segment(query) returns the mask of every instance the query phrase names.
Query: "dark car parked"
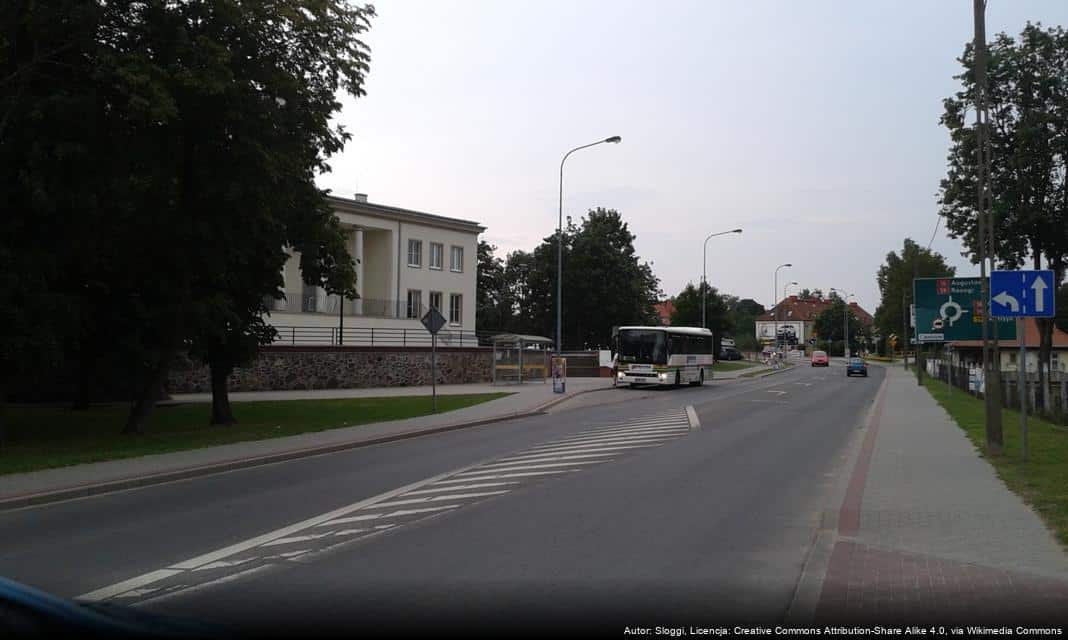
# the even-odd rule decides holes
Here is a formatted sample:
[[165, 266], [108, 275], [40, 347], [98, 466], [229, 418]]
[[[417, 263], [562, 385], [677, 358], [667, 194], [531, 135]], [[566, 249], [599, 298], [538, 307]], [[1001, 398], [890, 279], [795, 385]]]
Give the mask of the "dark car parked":
[[719, 359], [728, 361], [741, 360], [743, 359], [742, 354], [736, 349], [732, 347], [721, 348]]

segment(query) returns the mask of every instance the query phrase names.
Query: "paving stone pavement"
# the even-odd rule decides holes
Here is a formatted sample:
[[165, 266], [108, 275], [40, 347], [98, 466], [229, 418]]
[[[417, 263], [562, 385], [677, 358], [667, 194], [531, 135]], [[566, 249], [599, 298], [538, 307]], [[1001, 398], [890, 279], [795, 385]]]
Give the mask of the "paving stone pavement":
[[[1006, 488], [959, 427], [908, 371], [889, 366], [881, 409], [877, 407], [866, 441], [870, 462], [856, 465], [851, 484], [863, 487], [858, 525], [840, 522], [815, 614], [815, 622], [973, 624], [1068, 622], [1068, 555], [1034, 511]], [[842, 514], [846, 516], [849, 505], [843, 503]]]

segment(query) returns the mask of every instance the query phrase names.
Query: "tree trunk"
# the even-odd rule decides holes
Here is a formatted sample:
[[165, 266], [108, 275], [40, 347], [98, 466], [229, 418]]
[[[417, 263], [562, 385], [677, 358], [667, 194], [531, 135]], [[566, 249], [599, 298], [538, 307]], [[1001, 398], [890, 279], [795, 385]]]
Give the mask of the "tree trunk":
[[145, 381], [132, 408], [122, 432], [126, 434], [141, 434], [157, 402], [171, 364], [178, 350], [172, 346], [165, 349], [161, 354], [154, 368], [150, 370]]
[[90, 403], [90, 389], [93, 370], [93, 360], [89, 354], [83, 349], [78, 360], [76, 388], [75, 389], [75, 396], [72, 403], [72, 410], [81, 411], [88, 410]]
[[6, 397], [6, 385], [0, 380], [0, 453], [4, 450], [6, 442], [5, 421]]
[[237, 422], [233, 415], [228, 395], [228, 378], [234, 367], [229, 363], [213, 361], [210, 366], [212, 397], [211, 425], [231, 425]]

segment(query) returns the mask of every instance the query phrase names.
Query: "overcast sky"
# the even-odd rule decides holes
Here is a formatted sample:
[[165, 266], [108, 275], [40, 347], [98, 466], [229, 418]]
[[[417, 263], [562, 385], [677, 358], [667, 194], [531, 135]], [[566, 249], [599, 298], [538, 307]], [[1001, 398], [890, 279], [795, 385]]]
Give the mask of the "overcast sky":
[[[742, 226], [744, 233], [709, 240], [708, 281], [725, 292], [770, 303], [775, 265], [792, 261], [794, 268], [780, 270], [778, 297], [785, 282], [797, 280], [802, 288], [846, 288], [872, 313], [880, 300], [874, 275], [888, 251], [899, 250], [906, 235], [926, 245], [938, 219], [934, 195], [944, 171], [948, 137], [938, 123], [942, 99], [957, 90], [958, 56], [972, 34], [972, 0], [857, 1], [517, 1], [381, 0], [368, 37], [372, 58], [365, 98], [346, 98], [340, 119], [355, 136], [320, 183], [342, 197], [365, 191], [374, 202], [475, 220], [488, 228], [482, 237], [506, 251], [532, 248], [557, 227], [558, 162], [567, 149], [613, 135], [623, 136], [622, 145], [600, 145], [571, 155], [564, 170], [565, 215], [579, 216], [596, 206], [618, 209], [636, 236], [636, 249], [652, 263], [667, 296], [701, 277], [702, 239], [710, 233]], [[1018, 34], [1027, 20], [1068, 26], [1068, 0], [989, 0], [987, 31]], [[978, 271], [960, 257], [960, 245], [940, 232], [932, 245], [968, 276]]]

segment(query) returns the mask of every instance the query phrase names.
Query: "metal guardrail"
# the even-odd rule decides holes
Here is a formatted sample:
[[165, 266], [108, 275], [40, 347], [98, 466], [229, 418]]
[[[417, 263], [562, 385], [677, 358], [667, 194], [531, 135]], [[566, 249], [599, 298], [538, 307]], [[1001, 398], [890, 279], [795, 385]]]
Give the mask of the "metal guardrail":
[[[278, 335], [272, 345], [279, 346], [351, 346], [393, 348], [400, 347], [430, 347], [432, 343], [431, 335], [422, 327], [414, 328], [344, 327], [343, 331], [336, 327], [320, 327], [275, 325]], [[490, 339], [494, 333], [444, 329], [437, 334], [437, 347], [468, 347], [491, 346]]]

